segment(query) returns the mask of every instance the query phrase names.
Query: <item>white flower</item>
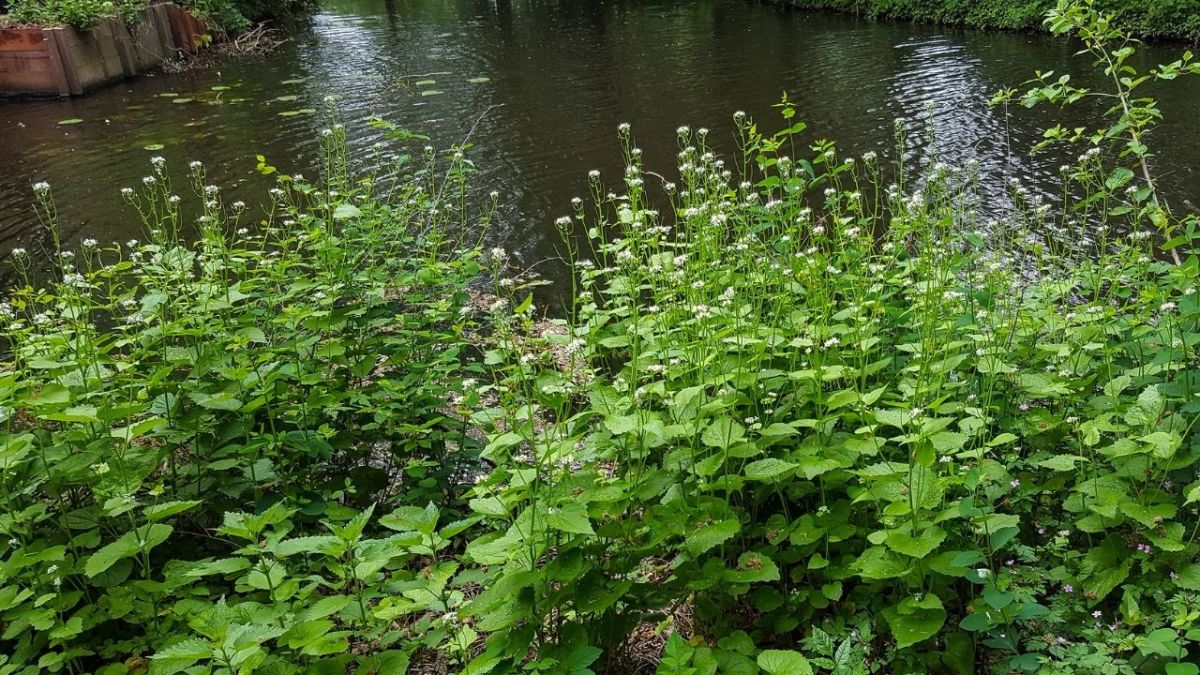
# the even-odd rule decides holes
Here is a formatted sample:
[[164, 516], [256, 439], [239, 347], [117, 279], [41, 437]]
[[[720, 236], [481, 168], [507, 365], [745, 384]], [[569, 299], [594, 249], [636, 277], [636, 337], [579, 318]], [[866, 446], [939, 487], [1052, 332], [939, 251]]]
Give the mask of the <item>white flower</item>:
[[17, 258], [21, 258], [27, 256], [27, 252], [25, 248], [21, 247], [13, 248], [11, 253], [13, 257]]
[[836, 346], [840, 344], [840, 339], [835, 336], [824, 341], [823, 346], [829, 348]]
[[134, 192], [133, 188], [129, 187], [123, 187], [121, 191], [122, 196], [127, 199], [134, 197]]
[[161, 169], [166, 164], [166, 160], [161, 156], [152, 157], [151, 162], [154, 167]]
[[986, 568], [978, 568], [976, 571], [977, 575], [982, 579], [987, 578], [990, 574], [990, 570]]
[[82, 246], [86, 248], [92, 248], [98, 245], [98, 241], [92, 238], [88, 238], [81, 242]]
[[203, 164], [199, 161], [192, 160], [194, 161], [189, 162], [189, 168], [193, 171], [197, 171], [203, 168]]
[[155, 184], [157, 180], [157, 178], [153, 176], [145, 176], [142, 180], [146, 186], [151, 186]]
[[43, 195], [49, 192], [51, 188], [49, 183], [44, 181], [34, 183], [33, 188], [34, 192], [39, 195]]
[[628, 134], [631, 128], [629, 123], [625, 122], [618, 125], [618, 132], [621, 134]]

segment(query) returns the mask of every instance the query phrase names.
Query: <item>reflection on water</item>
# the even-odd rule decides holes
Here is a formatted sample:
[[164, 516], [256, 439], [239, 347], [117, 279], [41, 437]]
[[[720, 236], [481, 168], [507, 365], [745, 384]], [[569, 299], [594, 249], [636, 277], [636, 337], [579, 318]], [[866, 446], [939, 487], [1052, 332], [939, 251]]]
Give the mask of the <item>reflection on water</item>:
[[[617, 0], [602, 3], [536, 0], [330, 0], [308, 28], [272, 56], [228, 61], [209, 71], [141, 78], [73, 101], [0, 102], [0, 248], [36, 245], [29, 185], [44, 179], [54, 184], [67, 239], [124, 240], [138, 235], [140, 226], [121, 202], [119, 188], [139, 182], [152, 155], [165, 155], [182, 191], [188, 160], [204, 161], [212, 179], [246, 200], [259, 196], [265, 184], [254, 172], [254, 155], [261, 152], [284, 171], [314, 173], [321, 116], [296, 112], [320, 107], [325, 95], [337, 94], [355, 146], [364, 150], [380, 138], [361, 121], [374, 112], [445, 145], [462, 141], [474, 125], [472, 156], [481, 169], [478, 186], [502, 193], [502, 220], [490, 243], [512, 249], [530, 264], [556, 255], [553, 219], [568, 210], [570, 198], [585, 191], [585, 174], [593, 168], [615, 177], [621, 169], [614, 127], [629, 120], [652, 170], [671, 174], [676, 125], [708, 126], [717, 147], [731, 149], [732, 112], [742, 108], [770, 127], [775, 121], [771, 107], [786, 90], [816, 137], [836, 137], [847, 154], [875, 150], [888, 157], [895, 117], [917, 120], [932, 103], [938, 131], [934, 149], [944, 162], [980, 161], [986, 190], [998, 190], [1009, 177], [1045, 185], [1062, 158], [1008, 156], [1006, 143], [1019, 152], [1036, 142], [1049, 119], [1020, 109], [1010, 119], [985, 103], [998, 88], [1018, 85], [1036, 69], [1085, 70], [1070, 44], [1041, 35], [996, 34], [867, 21], [839, 15], [784, 11], [746, 0]], [[1167, 121], [1157, 136], [1162, 187], [1179, 207], [1200, 204], [1200, 130], [1187, 124], [1200, 106], [1200, 85], [1180, 83], [1161, 102]], [[1144, 64], [1174, 59], [1175, 48], [1148, 49]], [[67, 118], [83, 118], [79, 126], [58, 126]]]

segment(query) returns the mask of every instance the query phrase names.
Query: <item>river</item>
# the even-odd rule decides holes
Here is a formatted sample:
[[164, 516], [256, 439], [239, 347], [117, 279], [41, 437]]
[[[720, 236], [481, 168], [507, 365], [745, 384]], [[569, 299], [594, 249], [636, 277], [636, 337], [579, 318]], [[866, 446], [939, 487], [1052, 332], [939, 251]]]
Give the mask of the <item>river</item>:
[[[0, 249], [39, 244], [30, 185], [43, 180], [53, 184], [66, 240], [122, 241], [140, 236], [140, 225], [120, 199], [119, 189], [139, 183], [154, 155], [166, 156], [177, 183], [184, 184], [189, 160], [204, 161], [212, 179], [247, 201], [261, 198], [265, 182], [254, 172], [256, 153], [286, 171], [316, 174], [317, 134], [328, 122], [306, 109], [320, 109], [325, 95], [337, 95], [355, 147], [366, 157], [379, 132], [364, 125], [365, 117], [376, 113], [445, 147], [471, 134], [480, 190], [500, 192], [501, 216], [488, 245], [507, 247], [529, 266], [557, 255], [554, 218], [570, 211], [570, 198], [586, 193], [586, 173], [593, 168], [615, 178], [622, 168], [615, 127], [629, 121], [653, 171], [672, 175], [677, 125], [707, 126], [717, 147], [732, 148], [732, 113], [744, 109], [769, 129], [780, 122], [772, 106], [787, 91], [814, 138], [836, 138], [847, 155], [873, 150], [889, 158], [894, 118], [905, 118], [915, 125], [931, 103], [938, 131], [934, 149], [945, 162], [980, 161], [986, 190], [997, 190], [1010, 177], [1051, 195], [1061, 156], [1024, 154], [1051, 122], [1048, 112], [1015, 109], [1010, 118], [985, 103], [997, 89], [1021, 84], [1037, 69], [1086, 73], [1087, 60], [1073, 55], [1077, 45], [1047, 35], [996, 33], [863, 19], [845, 15], [792, 11], [748, 0], [560, 0], [327, 0], [324, 9], [269, 56], [229, 59], [210, 69], [133, 79], [77, 99], [0, 102]], [[1183, 81], [1159, 92], [1166, 121], [1152, 139], [1162, 191], [1180, 211], [1200, 205], [1200, 81]], [[1175, 59], [1179, 45], [1152, 45], [1136, 61], [1142, 66]], [[1100, 109], [1085, 107], [1071, 114], [1094, 120]]]

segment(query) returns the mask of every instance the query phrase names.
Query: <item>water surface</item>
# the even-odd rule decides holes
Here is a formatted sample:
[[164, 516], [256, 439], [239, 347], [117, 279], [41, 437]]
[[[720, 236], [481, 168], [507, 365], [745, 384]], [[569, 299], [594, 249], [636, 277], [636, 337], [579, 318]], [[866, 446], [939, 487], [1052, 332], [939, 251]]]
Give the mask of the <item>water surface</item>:
[[[1018, 85], [1038, 69], [1084, 73], [1086, 62], [1072, 55], [1077, 45], [1045, 35], [997, 33], [873, 21], [842, 15], [783, 10], [748, 0], [613, 0], [584, 2], [535, 0], [326, 0], [325, 9], [270, 56], [227, 60], [213, 69], [130, 80], [80, 99], [0, 103], [0, 250], [39, 244], [29, 186], [42, 179], [54, 185], [66, 239], [124, 240], [140, 236], [140, 225], [121, 201], [119, 188], [139, 183], [154, 155], [166, 156], [182, 188], [188, 160], [203, 161], [213, 179], [248, 201], [261, 197], [264, 183], [254, 172], [254, 154], [264, 154], [283, 171], [316, 173], [317, 134], [327, 123], [320, 115], [287, 113], [320, 106], [325, 95], [338, 94], [356, 148], [365, 150], [380, 138], [361, 121], [373, 112], [430, 137], [441, 147], [462, 141], [474, 126], [472, 156], [481, 169], [478, 186], [501, 193], [502, 216], [488, 243], [513, 249], [528, 266], [556, 256], [554, 218], [569, 211], [570, 198], [584, 193], [589, 169], [618, 177], [621, 166], [615, 126], [629, 121], [653, 171], [672, 175], [677, 125], [707, 126], [717, 147], [732, 148], [732, 112], [744, 109], [770, 128], [778, 119], [771, 106], [786, 91], [815, 137], [837, 138], [846, 154], [875, 150], [888, 157], [894, 118], [917, 120], [932, 103], [938, 129], [936, 150], [947, 162], [980, 161], [990, 191], [1012, 176], [1048, 191], [1062, 157], [1013, 157], [1004, 148], [1027, 149], [1051, 122], [1044, 112], [1016, 110], [1010, 120], [985, 102], [998, 88]], [[1180, 82], [1161, 93], [1166, 122], [1153, 138], [1162, 188], [1178, 208], [1195, 209], [1200, 200], [1200, 125], [1200, 80]], [[1141, 65], [1173, 60], [1180, 47], [1147, 47]], [[85, 120], [76, 126], [58, 125], [70, 117]], [[417, 79], [435, 79], [437, 84], [416, 87]]]

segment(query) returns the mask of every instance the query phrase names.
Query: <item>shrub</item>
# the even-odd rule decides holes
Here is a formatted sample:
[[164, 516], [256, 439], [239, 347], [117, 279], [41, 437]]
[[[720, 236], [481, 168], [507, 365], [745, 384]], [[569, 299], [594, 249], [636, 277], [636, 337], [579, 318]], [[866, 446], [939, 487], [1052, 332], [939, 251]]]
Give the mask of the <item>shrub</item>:
[[[297, 176], [282, 176], [263, 215], [224, 199], [198, 163], [191, 166], [190, 181], [200, 200], [198, 239], [184, 240], [185, 208], [161, 159], [127, 201], [146, 225], [148, 240], [104, 247], [92, 241], [57, 256], [58, 270], [47, 288], [33, 286], [28, 255], [18, 251], [14, 262], [31, 283], [14, 291], [4, 307], [3, 333], [12, 353], [0, 376], [0, 467], [1, 672], [146, 670], [177, 672], [198, 661], [242, 672], [324, 662], [392, 668], [420, 646], [421, 626], [393, 626], [411, 607], [446, 613], [456, 601], [440, 588], [453, 568], [435, 563], [452, 531], [459, 477], [471, 469], [474, 443], [446, 402], [466, 374], [461, 333], [471, 325], [465, 283], [477, 274], [471, 243], [454, 234], [484, 226], [491, 213], [469, 218], [458, 206], [469, 163], [461, 154], [423, 154], [418, 169], [407, 169], [408, 155], [397, 155], [386, 165], [395, 177], [366, 176], [354, 181], [344, 169], [343, 129], [336, 124], [322, 137], [333, 169], [319, 185]], [[49, 186], [38, 185], [39, 210], [54, 233], [53, 195]], [[345, 654], [349, 636], [379, 646], [368, 655]], [[371, 514], [387, 503], [417, 508]], [[414, 598], [401, 601], [400, 586]]]
[[13, 0], [7, 10], [7, 14], [0, 16], [0, 23], [10, 25], [67, 25], [83, 30], [89, 29], [102, 18], [116, 16], [128, 23], [136, 22], [146, 5], [145, 0]]
[[318, 4], [317, 0], [185, 0], [182, 4], [198, 15], [205, 17], [225, 31], [232, 33], [237, 33], [245, 30], [256, 23], [264, 21], [278, 22], [304, 15], [316, 8]]
[[[12, 360], [0, 373], [0, 534], [0, 673], [63, 669], [92, 672], [339, 672], [594, 673], [654, 668], [661, 673], [1197, 673], [1200, 475], [1198, 218], [1174, 215], [1156, 195], [1145, 141], [1159, 115], [1138, 87], [1200, 72], [1190, 55], [1143, 75], [1128, 67], [1133, 48], [1092, 5], [1065, 3], [1050, 18], [1053, 31], [1074, 31], [1113, 81], [1108, 116], [1094, 128], [1050, 128], [1045, 142], [1079, 145], [1078, 159], [1061, 168], [1060, 201], [1048, 201], [1015, 182], [998, 195], [982, 190], [975, 166], [953, 167], [907, 151], [910, 124], [899, 120], [894, 167], [872, 154], [846, 159], [829, 140], [810, 139], [786, 96], [779, 104], [784, 128], [771, 134], [741, 112], [733, 116], [740, 150], [728, 163], [708, 147], [708, 130], [679, 128], [678, 175], [656, 209], [631, 127], [618, 128], [627, 169], [609, 186], [596, 171], [571, 214], [559, 219], [573, 287], [562, 318], [539, 318], [528, 281], [512, 274], [509, 253], [476, 245], [496, 198], [471, 215], [466, 150], [395, 157], [380, 173], [353, 179], [340, 125], [322, 134], [327, 168], [321, 187], [284, 175], [258, 226], [191, 167], [201, 205], [198, 238], [189, 244], [163, 162], [126, 198], [146, 225], [150, 242], [62, 255], [47, 289], [27, 283], [3, 307]], [[1040, 74], [1022, 97], [1003, 91], [994, 104], [1065, 105], [1093, 94]], [[35, 185], [42, 218], [57, 243], [51, 188]], [[470, 281], [490, 279], [497, 299], [472, 295]], [[423, 140], [376, 119], [372, 122], [396, 139]], [[17, 255], [18, 271], [31, 281], [28, 255]]]
[[[807, 9], [828, 9], [872, 16], [964, 25], [987, 29], [1038, 30], [1045, 14], [1056, 6], [1056, 0], [978, 0], [970, 3], [957, 0], [795, 0], [783, 0], [788, 4]], [[1196, 0], [1099, 0], [1096, 7], [1111, 14], [1125, 30], [1147, 37], [1180, 38], [1195, 42], [1200, 39], [1200, 3]]]

